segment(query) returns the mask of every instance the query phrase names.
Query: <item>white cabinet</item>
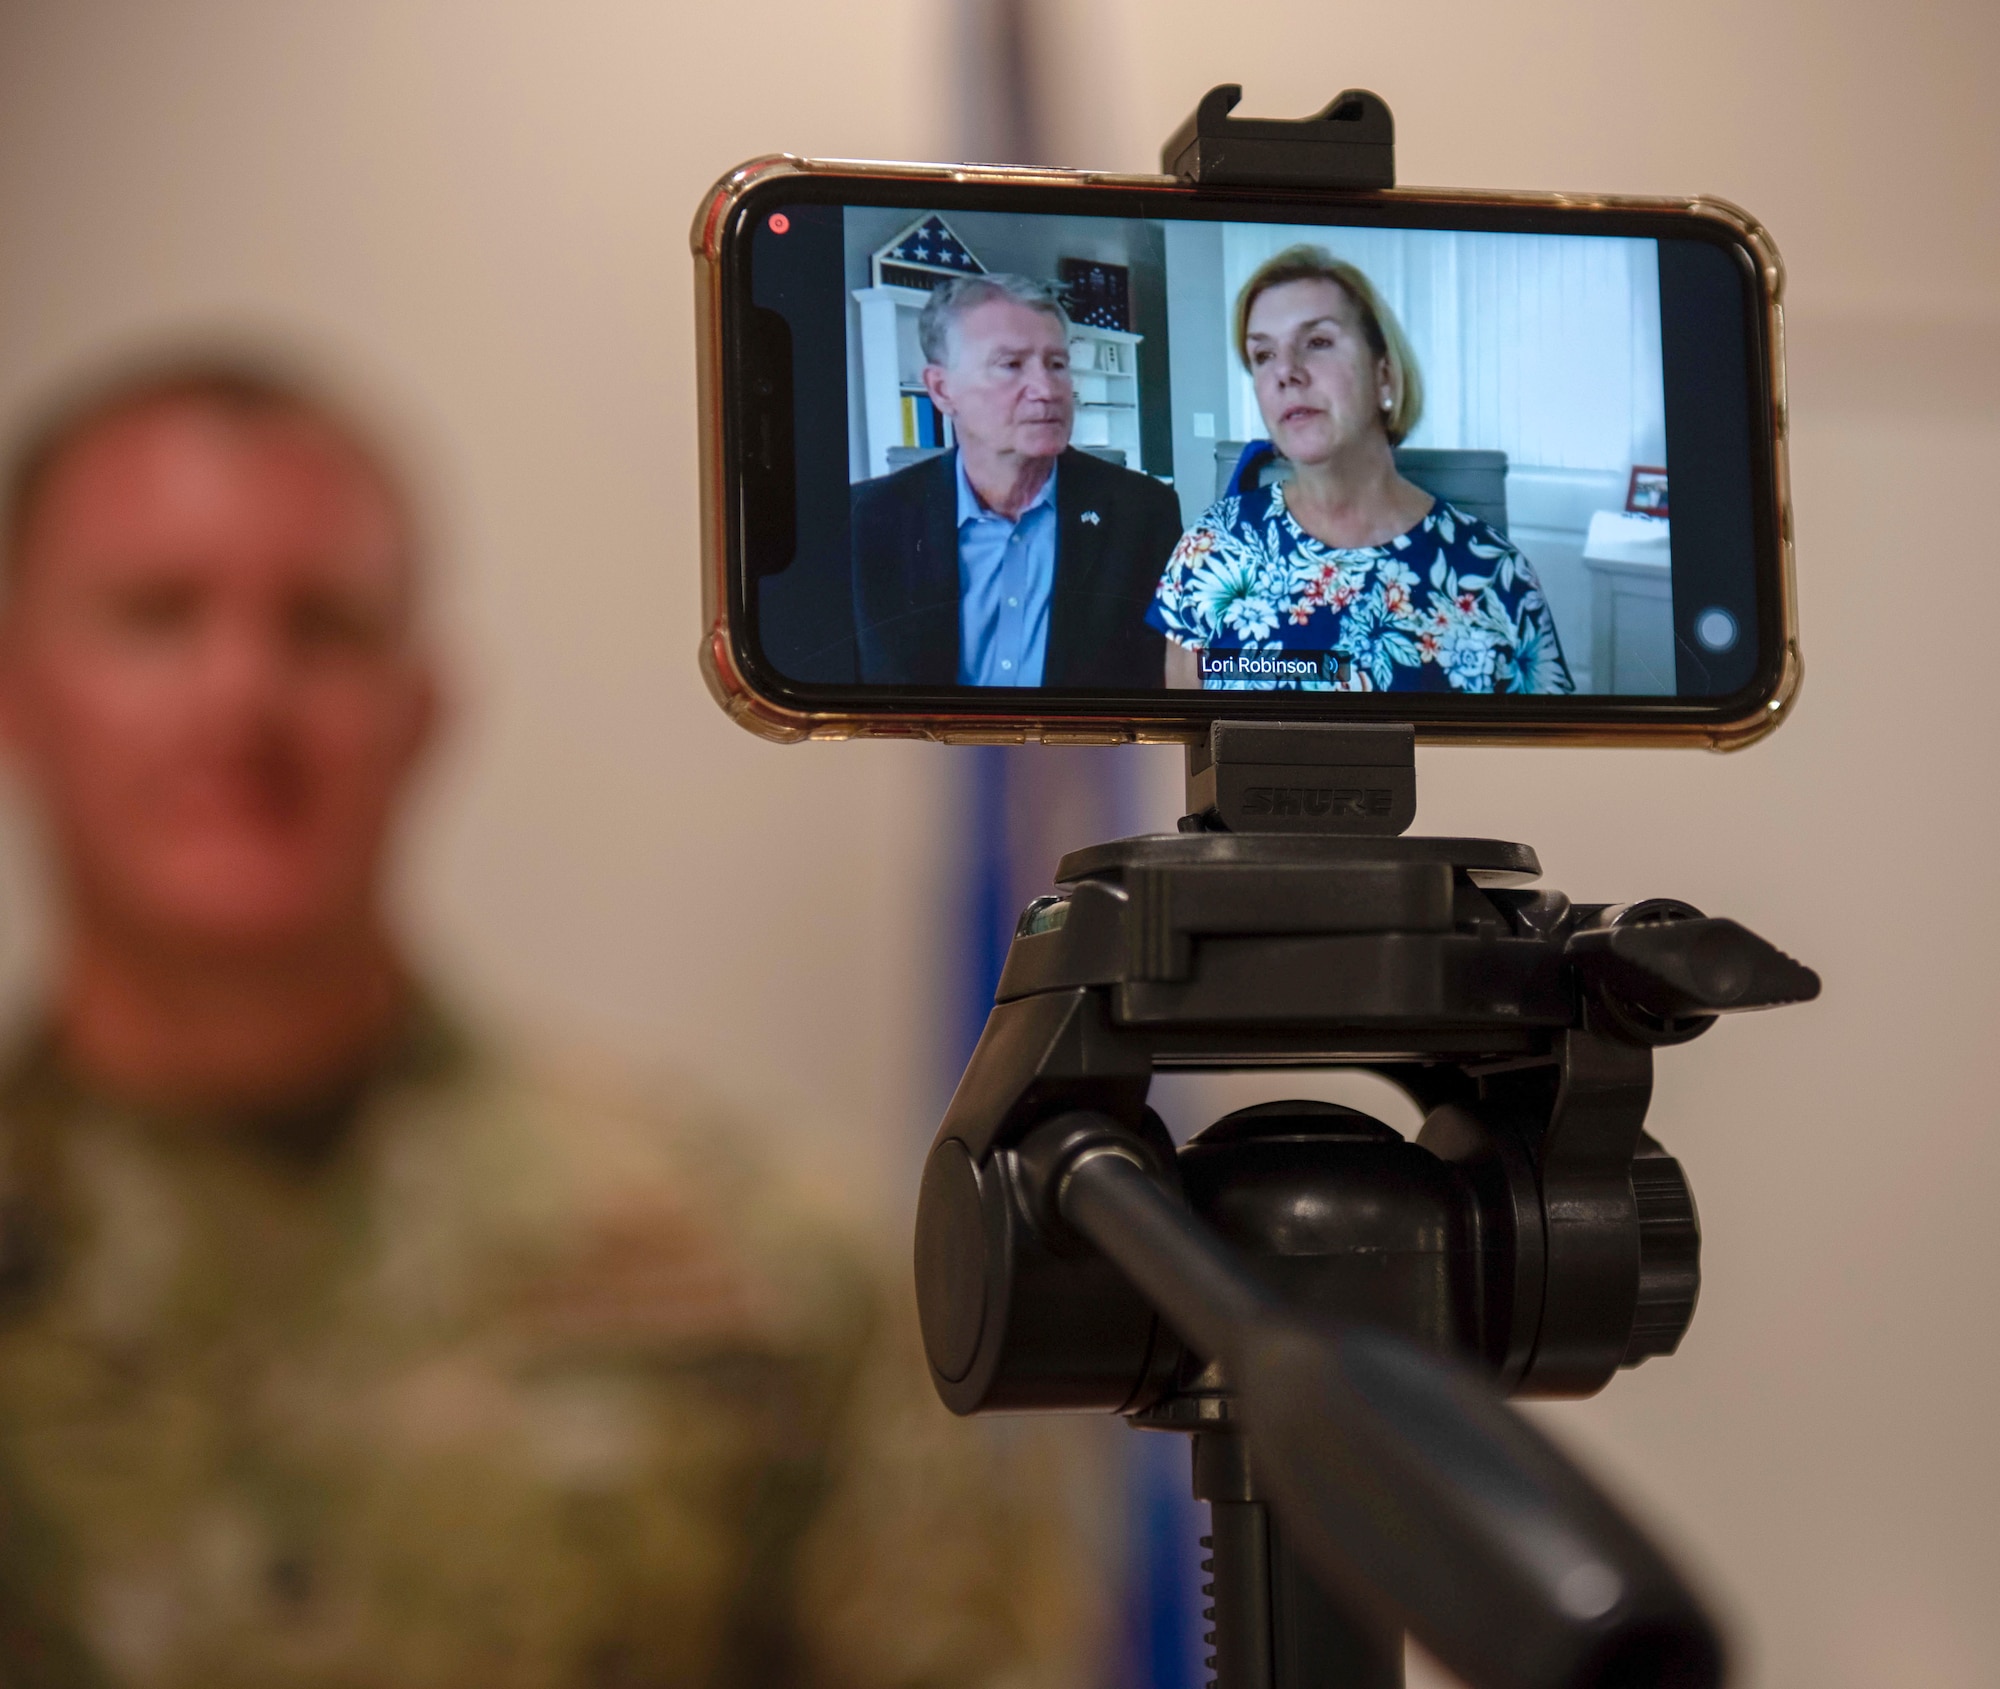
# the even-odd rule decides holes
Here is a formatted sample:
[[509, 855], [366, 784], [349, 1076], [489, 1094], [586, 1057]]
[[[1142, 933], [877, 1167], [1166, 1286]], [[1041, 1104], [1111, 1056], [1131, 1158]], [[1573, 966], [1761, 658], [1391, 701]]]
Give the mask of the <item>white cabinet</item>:
[[1592, 622], [1592, 690], [1597, 693], [1668, 696], [1675, 693], [1675, 675], [1669, 522], [1602, 509], [1592, 516], [1581, 558], [1591, 580]]

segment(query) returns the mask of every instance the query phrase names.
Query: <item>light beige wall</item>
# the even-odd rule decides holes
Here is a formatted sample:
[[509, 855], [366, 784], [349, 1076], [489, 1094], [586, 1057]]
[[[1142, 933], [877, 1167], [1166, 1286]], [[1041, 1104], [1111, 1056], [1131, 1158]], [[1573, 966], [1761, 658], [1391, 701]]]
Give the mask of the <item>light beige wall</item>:
[[[401, 415], [420, 452], [442, 533], [442, 619], [457, 650], [461, 709], [415, 839], [409, 902], [429, 949], [467, 989], [498, 1007], [646, 1063], [673, 1062], [756, 1106], [810, 1120], [819, 1136], [907, 1137], [916, 1033], [904, 1027], [918, 931], [899, 908], [927, 897], [925, 790], [938, 757], [867, 746], [839, 756], [787, 754], [729, 727], [698, 681], [692, 315], [687, 231], [700, 195], [727, 167], [762, 151], [935, 156], [945, 24], [917, 0], [838, 11], [817, 5], [707, 6], [177, 0], [177, 4], [9, 4], [0, 22], [0, 414], [78, 364], [164, 334], [243, 329], [301, 341]], [[15, 898], [4, 942], [19, 945]]]
[[[1991, 1449], [2000, 1142], [1984, 1059], [1992, 1015], [1994, 698], [1984, 625], [1997, 544], [1983, 503], [2000, 457], [1994, 10], [1988, 5], [1276, 5], [1249, 9], [1102, 0], [1060, 9], [1068, 149], [1078, 162], [1139, 168], [1210, 81], [1244, 80], [1252, 111], [1297, 115], [1353, 82], [1391, 98], [1408, 181], [1722, 192], [1768, 219], [1793, 269], [1800, 560], [1810, 681], [1796, 721], [1768, 745], [1729, 760], [1688, 753], [1426, 752], [1422, 827], [1531, 839], [1559, 885], [1582, 898], [1672, 893], [1742, 917], [1826, 972], [1822, 1004], [1738, 1023], [1663, 1058], [1655, 1129], [1691, 1166], [1708, 1231], [1708, 1293], [1684, 1353], [1552, 1415], [1700, 1559], [1738, 1619], [1753, 1682], [1784, 1689], [1970, 1689], [1994, 1676], [2000, 1468]], [[445, 607], [464, 670], [464, 715], [415, 839], [408, 898], [428, 947], [492, 1003], [638, 1061], [680, 1061], [703, 1083], [889, 1156], [920, 1130], [943, 753], [910, 747], [768, 748], [726, 726], [696, 681], [688, 217], [711, 177], [754, 151], [934, 155], [951, 132], [942, 17], [931, 0], [861, 7], [156, 0], [149, 4], [16, 0], [0, 10], [0, 414], [74, 362], [161, 332], [250, 321], [305, 336], [397, 404], [423, 446], [445, 537]], [[1, 938], [18, 980], [35, 923], [16, 827]], [[1172, 758], [1152, 755], [1165, 816]]]

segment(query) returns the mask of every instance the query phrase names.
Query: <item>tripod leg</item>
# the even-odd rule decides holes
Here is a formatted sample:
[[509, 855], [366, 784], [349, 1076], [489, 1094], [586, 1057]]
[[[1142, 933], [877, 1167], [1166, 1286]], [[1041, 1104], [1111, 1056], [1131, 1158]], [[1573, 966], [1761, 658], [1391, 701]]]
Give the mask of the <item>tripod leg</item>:
[[1211, 1625], [1206, 1637], [1213, 1650], [1208, 1659], [1216, 1689], [1274, 1689], [1272, 1654], [1272, 1597], [1269, 1532], [1264, 1504], [1252, 1501], [1216, 1501], [1211, 1504], [1212, 1524], [1204, 1590], [1210, 1604], [1204, 1612]]
[[1268, 1520], [1272, 1588], [1274, 1689], [1404, 1689], [1401, 1634], [1385, 1636], [1360, 1624], [1330, 1600], [1287, 1545], [1278, 1520]]
[[1238, 1437], [1208, 1433], [1196, 1438], [1197, 1494], [1224, 1488], [1235, 1495], [1210, 1495], [1212, 1518], [1206, 1586], [1214, 1689], [1403, 1689], [1401, 1636], [1382, 1634], [1355, 1621], [1327, 1597], [1286, 1544], [1282, 1529], [1262, 1502], [1247, 1497], [1248, 1475]]

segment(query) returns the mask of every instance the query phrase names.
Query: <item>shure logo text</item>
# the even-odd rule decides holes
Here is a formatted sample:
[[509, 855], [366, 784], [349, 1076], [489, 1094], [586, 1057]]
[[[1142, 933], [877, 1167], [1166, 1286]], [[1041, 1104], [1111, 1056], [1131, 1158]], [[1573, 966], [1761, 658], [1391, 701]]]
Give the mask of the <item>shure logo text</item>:
[[1245, 814], [1323, 817], [1331, 814], [1361, 816], [1386, 816], [1392, 811], [1393, 797], [1390, 788], [1318, 788], [1251, 786], [1244, 789], [1243, 808]]

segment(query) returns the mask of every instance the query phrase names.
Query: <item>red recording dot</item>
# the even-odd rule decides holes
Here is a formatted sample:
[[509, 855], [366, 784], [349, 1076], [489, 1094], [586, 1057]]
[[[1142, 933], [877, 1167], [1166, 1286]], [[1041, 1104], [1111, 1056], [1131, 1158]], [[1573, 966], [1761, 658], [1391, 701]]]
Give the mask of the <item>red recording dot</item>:
[[768, 228], [773, 234], [782, 235], [788, 231], [791, 225], [788, 217], [782, 213], [773, 213], [768, 220]]

